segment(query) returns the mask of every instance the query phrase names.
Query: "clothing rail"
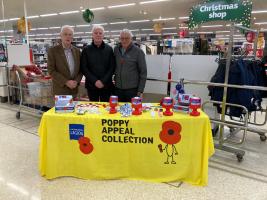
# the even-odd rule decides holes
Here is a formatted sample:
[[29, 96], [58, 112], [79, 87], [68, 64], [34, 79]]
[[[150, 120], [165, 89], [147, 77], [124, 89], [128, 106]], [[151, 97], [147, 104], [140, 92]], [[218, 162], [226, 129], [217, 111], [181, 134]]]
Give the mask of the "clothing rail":
[[[253, 132], [259, 134], [262, 141], [265, 141], [266, 139], [265, 133], [267, 132], [266, 130], [248, 126], [247, 122], [244, 124], [238, 125], [231, 122], [225, 120], [225, 118], [220, 120], [212, 119], [210, 120], [215, 124], [217, 124], [223, 126], [228, 126], [234, 128], [238, 128], [244, 131], [242, 138], [239, 142], [232, 142], [228, 139], [230, 138], [225, 139], [222, 132], [222, 134], [219, 139], [219, 144], [215, 145], [216, 148], [225, 151], [230, 152], [235, 154], [239, 162], [243, 160], [243, 156], [245, 155], [245, 151], [235, 148], [222, 145], [226, 142], [230, 144], [240, 144], [245, 140], [246, 132], [247, 131]], [[267, 91], [267, 87], [257, 86], [243, 85], [239, 85], [220, 83], [216, 83], [204, 81], [194, 80], [187, 80], [183, 79], [179, 80], [173, 80], [161, 79], [147, 78], [147, 80], [154, 81], [170, 83], [178, 83], [182, 82], [185, 84], [200, 85], [211, 86], [236, 88], [243, 89], [256, 90]], [[207, 102], [204, 103], [204, 104], [213, 102], [211, 101]], [[225, 102], [225, 105], [229, 105], [229, 104]], [[221, 105], [223, 105], [223, 102], [221, 102]], [[265, 119], [267, 115], [267, 114], [265, 113], [266, 114]], [[246, 118], [245, 121], [247, 120]]]
[[[248, 31], [252, 31], [252, 32], [256, 33], [256, 35], [254, 43], [254, 48], [253, 53], [256, 59], [256, 56], [257, 44], [259, 33], [259, 32], [249, 28], [237, 25], [233, 24], [232, 22], [230, 29], [230, 35], [227, 54], [226, 60], [225, 77], [224, 82], [225, 86], [224, 87], [223, 96], [221, 116], [221, 121], [225, 123], [226, 105], [228, 85], [229, 74], [232, 56], [232, 51], [234, 40], [234, 34], [235, 28], [237, 28]], [[239, 162], [243, 160], [243, 155], [244, 157], [245, 152], [239, 152], [241, 151], [232, 147], [228, 147], [224, 145], [224, 125], [220, 123], [219, 130], [219, 143], [216, 148], [232, 153], [236, 155]], [[251, 87], [245, 87], [248, 89]], [[266, 137], [265, 134], [264, 137]]]
[[235, 28], [239, 28], [244, 30], [256, 33], [258, 32], [258, 30], [252, 29], [239, 25], [235, 24], [234, 26]]
[[[244, 130], [242, 138], [243, 139], [238, 142], [232, 142], [229, 138], [222, 140], [225, 142], [233, 144], [242, 144], [245, 140], [247, 130], [248, 126], [248, 115], [249, 113], [247, 108], [241, 105], [229, 103], [226, 103], [227, 107], [228, 106], [238, 107], [242, 109], [244, 114], [244, 119], [243, 123], [239, 122], [235, 122], [229, 121], [220, 122], [220, 120], [212, 118], [211, 117], [211, 121], [217, 124], [226, 125], [232, 128], [239, 128], [242, 130]], [[204, 109], [206, 104], [210, 104], [215, 105], [213, 104], [221, 105], [222, 103], [223, 102], [215, 101], [205, 101], [207, 102], [203, 102], [202, 107], [203, 111]]]
[[[186, 84], [190, 84], [205, 85], [210, 86], [227, 87], [243, 89], [258, 90], [264, 91], [267, 91], [267, 87], [258, 86], [242, 85], [227, 84], [221, 83], [216, 83], [203, 81], [195, 80], [188, 80], [182, 79], [183, 83]], [[151, 78], [147, 78], [147, 80], [154, 81], [175, 83], [179, 83], [180, 81], [176, 80], [158, 79]]]

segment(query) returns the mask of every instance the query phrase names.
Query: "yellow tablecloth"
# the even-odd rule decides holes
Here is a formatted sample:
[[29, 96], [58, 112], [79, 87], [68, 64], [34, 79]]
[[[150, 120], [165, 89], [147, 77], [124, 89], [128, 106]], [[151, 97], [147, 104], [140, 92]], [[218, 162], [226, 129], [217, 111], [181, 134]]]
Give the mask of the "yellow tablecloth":
[[125, 179], [144, 180], [158, 182], [164, 182], [183, 181], [195, 185], [206, 185], [208, 180], [208, 159], [214, 152], [214, 147], [210, 124], [208, 116], [203, 111], [199, 117], [193, 117], [186, 114], [174, 113], [174, 115], [169, 117], [159, 115], [157, 111], [153, 117], [149, 111], [140, 116], [122, 117], [119, 113], [110, 115], [103, 107], [100, 114], [92, 114], [78, 115], [74, 113], [59, 114], [55, 113], [54, 108], [44, 114], [41, 120], [39, 130], [40, 139], [39, 166], [40, 173], [48, 179], [64, 176], [71, 176], [86, 179]]

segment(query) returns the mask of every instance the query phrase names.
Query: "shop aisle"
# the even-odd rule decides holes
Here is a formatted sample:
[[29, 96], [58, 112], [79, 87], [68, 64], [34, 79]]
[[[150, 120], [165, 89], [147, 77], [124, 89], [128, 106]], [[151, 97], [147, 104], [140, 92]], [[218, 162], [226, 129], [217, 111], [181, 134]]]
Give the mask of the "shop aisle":
[[49, 181], [40, 176], [38, 170], [38, 152], [39, 138], [37, 134], [37, 130], [39, 122], [39, 118], [22, 114], [21, 119], [17, 120], [15, 117], [16, 112], [11, 109], [4, 104], [0, 104], [0, 200], [61, 200], [108, 199], [135, 199], [133, 200], [143, 199], [147, 200], [152, 199], [177, 200], [181, 199], [186, 200], [218, 200], [222, 199], [237, 200], [267, 200], [267, 143], [260, 141], [259, 136], [253, 133], [249, 133], [246, 143], [241, 148], [246, 150], [246, 154], [242, 163], [237, 162], [235, 156], [218, 150], [211, 159], [209, 170], [209, 183], [207, 187], [197, 187], [186, 184], [176, 183], [167, 184], [163, 183], [152, 183], [140, 181], [114, 180], [103, 181], [83, 180], [69, 177], [59, 178]]

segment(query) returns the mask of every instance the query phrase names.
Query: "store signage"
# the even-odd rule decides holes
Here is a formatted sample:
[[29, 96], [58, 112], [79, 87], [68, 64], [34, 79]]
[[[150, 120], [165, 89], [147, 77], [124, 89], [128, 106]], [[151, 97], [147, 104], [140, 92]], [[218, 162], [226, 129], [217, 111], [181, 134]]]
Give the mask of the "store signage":
[[252, 2], [251, 0], [209, 0], [201, 4], [197, 5], [192, 8], [190, 12], [189, 23], [189, 28], [192, 29], [205, 22], [222, 20], [225, 21], [229, 21], [237, 23], [241, 23], [242, 25], [246, 27], [250, 27], [251, 22]]

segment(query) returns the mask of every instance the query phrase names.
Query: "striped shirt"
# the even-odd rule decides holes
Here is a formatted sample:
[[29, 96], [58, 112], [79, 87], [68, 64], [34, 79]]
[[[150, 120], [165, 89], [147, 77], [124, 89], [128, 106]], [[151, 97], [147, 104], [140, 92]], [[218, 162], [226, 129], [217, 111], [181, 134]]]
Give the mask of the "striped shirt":
[[72, 52], [72, 48], [64, 48], [64, 51], [69, 68], [70, 72], [70, 73], [72, 77], [74, 76], [74, 72], [75, 66], [74, 57]]

